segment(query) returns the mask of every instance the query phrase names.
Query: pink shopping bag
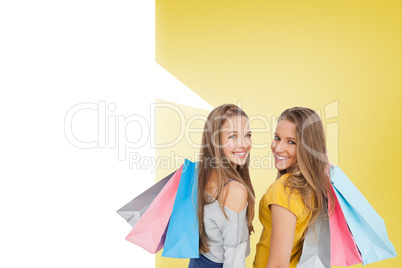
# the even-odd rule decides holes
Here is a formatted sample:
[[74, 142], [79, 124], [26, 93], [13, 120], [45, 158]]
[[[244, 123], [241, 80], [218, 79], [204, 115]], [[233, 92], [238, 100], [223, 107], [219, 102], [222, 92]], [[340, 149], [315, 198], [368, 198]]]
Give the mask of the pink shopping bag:
[[362, 258], [360, 253], [357, 247], [354, 239], [350, 231], [343, 213], [336, 195], [333, 188], [331, 186], [332, 193], [334, 197], [335, 203], [335, 208], [332, 215], [330, 217], [330, 224], [331, 246], [331, 265], [338, 266], [350, 266], [355, 264], [362, 263]]
[[163, 248], [167, 227], [172, 211], [174, 204], [177, 191], [179, 184], [183, 166], [181, 166], [163, 188], [145, 212], [140, 218], [129, 234], [125, 239], [143, 248], [153, 254], [157, 252]]

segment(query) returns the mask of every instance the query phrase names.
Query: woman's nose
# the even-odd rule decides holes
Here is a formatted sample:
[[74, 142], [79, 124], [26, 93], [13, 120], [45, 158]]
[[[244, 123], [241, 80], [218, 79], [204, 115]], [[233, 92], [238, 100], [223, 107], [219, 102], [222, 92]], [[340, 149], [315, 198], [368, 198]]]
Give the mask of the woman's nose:
[[280, 153], [284, 151], [284, 146], [282, 142], [281, 141], [277, 143], [275, 147], [275, 151], [276, 153]]
[[238, 141], [238, 147], [244, 148], [249, 147], [250, 147], [250, 142], [247, 141], [245, 137], [241, 137], [243, 138], [239, 138]]

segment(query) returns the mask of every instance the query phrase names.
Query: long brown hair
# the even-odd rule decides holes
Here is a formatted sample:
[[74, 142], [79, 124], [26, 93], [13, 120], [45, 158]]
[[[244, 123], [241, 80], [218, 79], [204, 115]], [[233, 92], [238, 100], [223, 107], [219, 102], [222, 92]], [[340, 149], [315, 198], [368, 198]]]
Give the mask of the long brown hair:
[[[331, 186], [329, 176], [329, 164], [327, 154], [326, 143], [324, 129], [321, 119], [316, 112], [311, 109], [302, 107], [296, 107], [285, 110], [280, 116], [277, 121], [287, 120], [295, 124], [296, 128], [296, 139], [297, 163], [288, 170], [278, 171], [278, 178], [286, 173], [290, 173], [286, 184], [290, 189], [291, 192], [296, 191], [300, 193], [306, 207], [312, 211], [312, 217], [307, 227], [314, 225], [320, 214], [329, 215], [333, 209], [334, 199], [331, 193]], [[327, 212], [328, 204], [328, 198], [332, 207]]]
[[226, 179], [233, 179], [245, 186], [248, 192], [248, 205], [247, 212], [249, 233], [254, 231], [252, 223], [254, 216], [254, 210], [255, 196], [250, 177], [248, 168], [250, 155], [248, 157], [246, 164], [234, 166], [226, 157], [223, 151], [220, 135], [221, 129], [226, 120], [233, 116], [243, 116], [248, 118], [247, 114], [237, 106], [232, 104], [224, 104], [214, 109], [209, 115], [205, 124], [202, 139], [200, 154], [198, 180], [198, 200], [199, 244], [200, 252], [204, 253], [209, 252], [208, 238], [205, 229], [203, 220], [204, 216], [204, 205], [211, 203], [211, 199], [208, 196], [206, 189], [207, 183], [213, 172], [217, 173], [218, 181], [218, 185], [216, 193], [216, 197], [224, 214], [226, 216], [223, 205], [225, 201], [226, 197], [223, 190]]

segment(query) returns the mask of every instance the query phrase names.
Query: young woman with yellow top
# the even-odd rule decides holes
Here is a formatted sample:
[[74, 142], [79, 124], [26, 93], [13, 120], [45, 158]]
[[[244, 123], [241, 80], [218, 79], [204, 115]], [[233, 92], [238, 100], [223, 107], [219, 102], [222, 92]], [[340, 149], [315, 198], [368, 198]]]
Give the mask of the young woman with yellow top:
[[304, 236], [308, 227], [313, 225], [321, 213], [326, 210], [328, 197], [332, 199], [330, 192], [330, 181], [327, 174], [328, 160], [326, 153], [326, 145], [323, 125], [318, 115], [312, 110], [308, 108], [294, 107], [283, 112], [279, 118], [274, 138], [271, 147], [275, 160], [275, 166], [278, 171], [277, 179], [269, 188], [261, 199], [259, 206], [259, 218], [263, 226], [263, 230], [257, 248], [254, 263], [254, 268], [292, 268], [297, 266], [301, 255]]

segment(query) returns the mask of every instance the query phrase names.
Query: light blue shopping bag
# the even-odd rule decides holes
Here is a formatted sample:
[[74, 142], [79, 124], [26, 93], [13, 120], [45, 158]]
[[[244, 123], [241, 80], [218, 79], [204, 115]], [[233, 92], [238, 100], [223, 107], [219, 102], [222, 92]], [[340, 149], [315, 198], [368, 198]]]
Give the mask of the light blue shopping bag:
[[185, 161], [174, 205], [169, 224], [162, 256], [164, 257], [183, 258], [199, 258], [199, 235], [197, 215], [197, 183], [198, 171], [197, 164], [185, 159]]
[[345, 217], [346, 221], [355, 240], [357, 246], [362, 256], [363, 261], [363, 265], [379, 261], [397, 256], [395, 249], [388, 237], [384, 221], [349, 179], [338, 166], [331, 166], [331, 181], [337, 197]]

